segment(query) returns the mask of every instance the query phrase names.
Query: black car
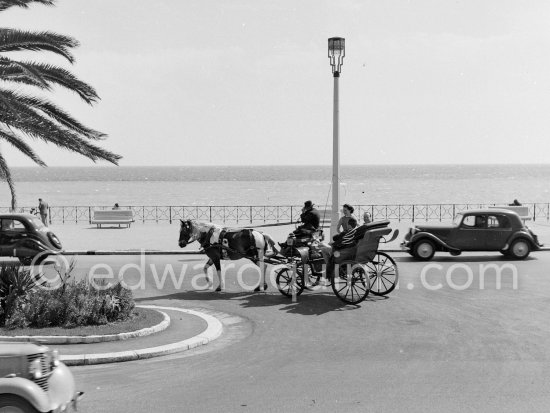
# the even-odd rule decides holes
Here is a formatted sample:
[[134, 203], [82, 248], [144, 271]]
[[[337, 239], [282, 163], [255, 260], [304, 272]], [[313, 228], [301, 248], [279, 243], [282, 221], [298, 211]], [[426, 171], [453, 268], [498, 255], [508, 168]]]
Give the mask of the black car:
[[421, 260], [428, 260], [432, 258], [436, 251], [448, 252], [452, 255], [459, 255], [464, 251], [498, 251], [505, 255], [515, 259], [525, 259], [533, 251], [542, 247], [537, 237], [522, 221], [517, 213], [506, 209], [489, 209], [485, 210], [472, 210], [457, 214], [452, 225], [417, 225], [410, 229], [401, 245], [403, 249], [407, 250], [412, 256]]
[[24, 265], [28, 265], [40, 262], [49, 255], [61, 252], [63, 247], [57, 236], [47, 227], [42, 222], [39, 218], [31, 214], [22, 214], [10, 213], [8, 214], [0, 214], [0, 256], [9, 257], [17, 257]]

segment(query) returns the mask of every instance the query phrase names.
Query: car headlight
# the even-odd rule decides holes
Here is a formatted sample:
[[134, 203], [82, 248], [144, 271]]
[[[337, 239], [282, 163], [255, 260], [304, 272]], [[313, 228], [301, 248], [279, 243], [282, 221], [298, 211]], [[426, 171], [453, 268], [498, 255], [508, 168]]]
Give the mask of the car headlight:
[[29, 363], [29, 373], [33, 379], [40, 379], [42, 376], [42, 369], [41, 358], [36, 358]]
[[50, 241], [54, 246], [56, 248], [61, 249], [62, 247], [62, 245], [60, 241], [56, 235], [52, 232], [48, 232], [48, 237]]

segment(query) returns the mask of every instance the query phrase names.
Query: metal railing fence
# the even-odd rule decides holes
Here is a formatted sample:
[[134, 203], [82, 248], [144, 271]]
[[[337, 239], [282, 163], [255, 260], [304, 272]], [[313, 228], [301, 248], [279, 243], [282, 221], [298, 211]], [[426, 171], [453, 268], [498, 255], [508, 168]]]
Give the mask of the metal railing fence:
[[[133, 211], [135, 221], [144, 223], [151, 222], [164, 222], [171, 223], [180, 219], [192, 219], [227, 224], [253, 225], [294, 222], [298, 221], [301, 211], [301, 206], [281, 205], [269, 206], [121, 206], [122, 209], [129, 209]], [[488, 203], [464, 204], [398, 204], [376, 205], [356, 205], [354, 216], [361, 218], [364, 212], [369, 212], [373, 220], [387, 219], [393, 221], [419, 222], [434, 221], [447, 221], [452, 220], [456, 213], [468, 210], [500, 205]], [[50, 206], [48, 220], [54, 224], [73, 224], [91, 223], [93, 216], [94, 210], [100, 210], [111, 209], [111, 206]], [[529, 217], [534, 221], [550, 221], [550, 203], [523, 203], [529, 210]], [[330, 219], [330, 211], [321, 209], [321, 214], [326, 220]], [[28, 212], [34, 207], [22, 207], [17, 209], [18, 212]], [[0, 207], [0, 213], [10, 212], [10, 207]]]

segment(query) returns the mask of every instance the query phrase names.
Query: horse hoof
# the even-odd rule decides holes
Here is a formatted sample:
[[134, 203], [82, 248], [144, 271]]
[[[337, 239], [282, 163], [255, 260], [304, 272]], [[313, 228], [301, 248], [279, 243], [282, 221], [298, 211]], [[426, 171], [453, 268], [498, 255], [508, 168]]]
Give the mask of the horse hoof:
[[222, 288], [221, 287], [217, 287], [215, 290], [215, 292], [221, 292], [222, 290]]
[[[259, 292], [263, 290], [261, 290], [260, 286], [259, 286], [255, 288], [254, 291], [255, 292]], [[266, 291], [268, 287], [267, 283], [264, 284], [264, 289], [263, 291]]]

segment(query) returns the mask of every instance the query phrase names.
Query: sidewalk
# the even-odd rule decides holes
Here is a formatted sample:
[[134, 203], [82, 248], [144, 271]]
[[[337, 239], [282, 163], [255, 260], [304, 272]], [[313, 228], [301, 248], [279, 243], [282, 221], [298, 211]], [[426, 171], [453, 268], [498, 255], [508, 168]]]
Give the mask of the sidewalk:
[[[71, 224], [53, 225], [49, 228], [59, 237], [65, 250], [136, 250], [191, 251], [199, 249], [199, 244], [195, 242], [182, 249], [178, 246], [179, 230], [179, 222], [174, 224], [160, 223], [135, 223], [129, 228], [106, 227], [99, 229], [91, 225], [81, 225]], [[286, 240], [288, 234], [295, 229], [295, 225], [285, 225], [259, 228], [259, 230], [268, 234], [277, 242], [282, 242]], [[399, 230], [400, 234], [392, 243], [380, 245], [380, 249], [398, 249], [406, 233], [413, 223], [392, 221], [389, 227]], [[550, 246], [550, 223], [528, 222], [528, 226], [538, 235], [540, 241], [546, 246]], [[329, 237], [329, 229], [325, 227], [325, 235], [327, 241]], [[441, 224], [436, 221], [429, 221], [428, 224]]]

